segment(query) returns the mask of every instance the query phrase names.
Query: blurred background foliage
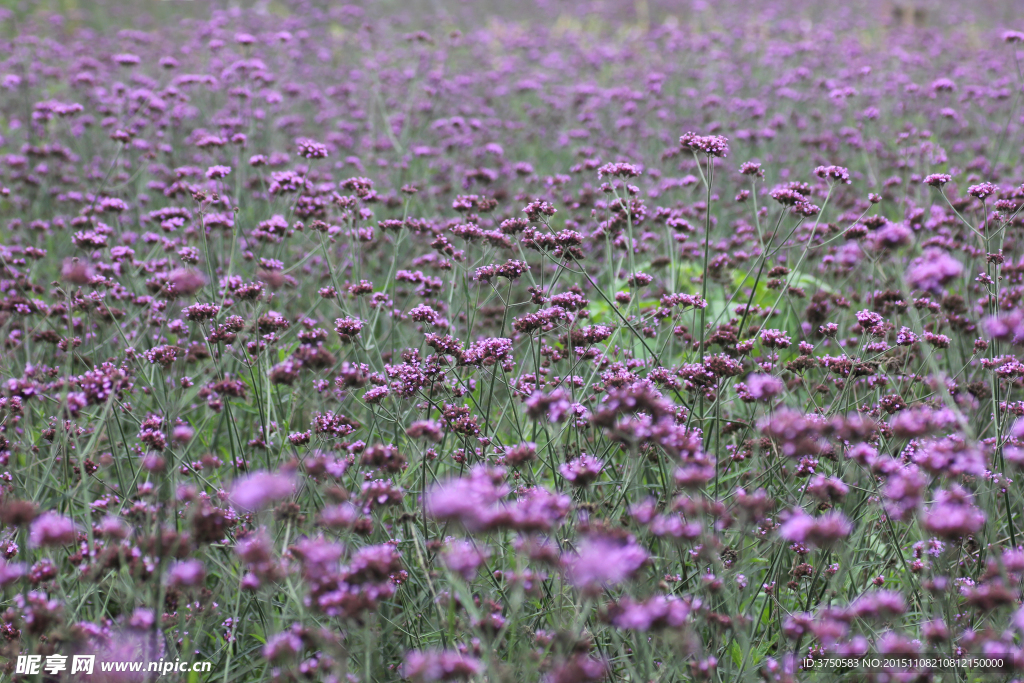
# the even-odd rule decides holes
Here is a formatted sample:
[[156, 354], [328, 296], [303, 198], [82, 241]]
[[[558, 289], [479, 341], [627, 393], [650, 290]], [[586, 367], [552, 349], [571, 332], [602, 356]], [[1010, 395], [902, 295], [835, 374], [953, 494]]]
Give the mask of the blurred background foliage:
[[851, 31], [885, 27], [937, 27], [972, 24], [981, 29], [1011, 24], [1020, 20], [1024, 5], [1020, 0], [998, 0], [994, 2], [964, 2], [960, 0], [816, 0], [810, 3], [787, 0], [527, 0], [504, 2], [496, 0], [376, 0], [337, 3], [325, 0], [0, 0], [0, 17], [10, 37], [18, 24], [49, 22], [65, 25], [70, 29], [87, 27], [99, 32], [129, 28], [151, 31], [187, 18], [206, 19], [215, 11], [242, 9], [284, 17], [316, 12], [329, 15], [342, 4], [358, 9], [367, 22], [381, 21], [412, 28], [455, 29], [459, 27], [485, 25], [494, 21], [521, 23], [542, 22], [561, 30], [601, 33], [642, 30], [665, 23], [685, 23], [696, 31], [717, 30], [716, 16], [740, 11], [748, 14], [752, 24], [772, 25], [797, 23], [806, 30], [813, 30], [814, 24], [837, 14], [846, 16]]

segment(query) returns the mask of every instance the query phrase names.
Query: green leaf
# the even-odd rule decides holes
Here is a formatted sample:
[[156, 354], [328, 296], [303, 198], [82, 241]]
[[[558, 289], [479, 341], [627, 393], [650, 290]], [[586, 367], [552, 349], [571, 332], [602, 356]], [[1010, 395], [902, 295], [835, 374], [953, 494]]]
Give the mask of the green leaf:
[[733, 661], [736, 666], [740, 666], [743, 660], [743, 654], [742, 650], [737, 641], [733, 640], [730, 649], [730, 653]]

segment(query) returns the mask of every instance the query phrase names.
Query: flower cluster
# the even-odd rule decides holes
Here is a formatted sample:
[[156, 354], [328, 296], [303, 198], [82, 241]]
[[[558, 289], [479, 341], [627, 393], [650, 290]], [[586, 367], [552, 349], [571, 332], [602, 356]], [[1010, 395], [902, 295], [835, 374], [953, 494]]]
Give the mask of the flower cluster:
[[[0, 656], [8, 676], [58, 680], [60, 656], [96, 651], [111, 661], [211, 661], [223, 680], [298, 681], [768, 681], [827, 680], [816, 659], [871, 654], [926, 658], [989, 653], [1004, 659], [995, 677], [1020, 679], [1024, 668], [1024, 360], [1024, 123], [1018, 109], [1024, 36], [999, 3], [953, 3], [816, 12], [813, 27], [790, 1], [690, 3], [683, 23], [669, 3], [535, 3], [507, 12], [444, 1], [396, 15], [386, 3], [293, 2], [192, 12], [180, 21], [136, 3], [81, 4], [62, 17], [24, 3], [0, 16], [8, 30], [0, 52]], [[847, 679], [927, 681], [947, 674], [902, 664], [891, 671], [845, 671]]]

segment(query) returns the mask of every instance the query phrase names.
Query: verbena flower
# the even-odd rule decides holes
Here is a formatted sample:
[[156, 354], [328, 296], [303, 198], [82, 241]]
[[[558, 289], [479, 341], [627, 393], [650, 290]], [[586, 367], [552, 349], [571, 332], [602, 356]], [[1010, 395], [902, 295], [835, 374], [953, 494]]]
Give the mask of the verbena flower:
[[963, 264], [942, 249], [927, 249], [923, 255], [912, 263], [906, 274], [906, 281], [913, 288], [932, 292], [941, 293], [942, 287], [960, 276], [963, 271]]
[[605, 537], [598, 536], [585, 538], [580, 544], [576, 555], [563, 559], [564, 570], [567, 578], [571, 584], [586, 593], [598, 593], [609, 587], [622, 583], [633, 577], [648, 560], [649, 554], [632, 539], [615, 540]]
[[289, 497], [295, 491], [295, 482], [293, 477], [286, 473], [256, 472], [239, 480], [231, 491], [231, 499], [232, 503], [243, 510], [259, 510], [274, 502]]
[[404, 677], [416, 683], [430, 683], [436, 681], [450, 681], [467, 680], [483, 672], [484, 668], [482, 663], [479, 659], [453, 651], [428, 651], [414, 650], [406, 653], [402, 671]]
[[70, 519], [52, 512], [45, 512], [39, 516], [31, 523], [29, 531], [29, 541], [34, 547], [63, 546], [74, 543], [77, 538], [77, 532], [74, 522]]

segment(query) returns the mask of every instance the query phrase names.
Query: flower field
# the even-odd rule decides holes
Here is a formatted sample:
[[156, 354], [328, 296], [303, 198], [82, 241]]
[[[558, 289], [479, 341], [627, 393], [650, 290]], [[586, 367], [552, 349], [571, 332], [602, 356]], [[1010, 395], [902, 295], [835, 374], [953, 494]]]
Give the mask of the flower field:
[[[62, 5], [61, 13], [0, 8], [0, 681], [472, 682], [1004, 681], [1024, 674], [1024, 23], [1011, 6], [967, 7], [953, 1], [904, 5], [865, 0], [854, 5], [640, 0], [495, 8], [469, 3], [269, 3], [223, 8], [185, 4]], [[72, 670], [76, 656], [96, 656], [96, 671]]]

